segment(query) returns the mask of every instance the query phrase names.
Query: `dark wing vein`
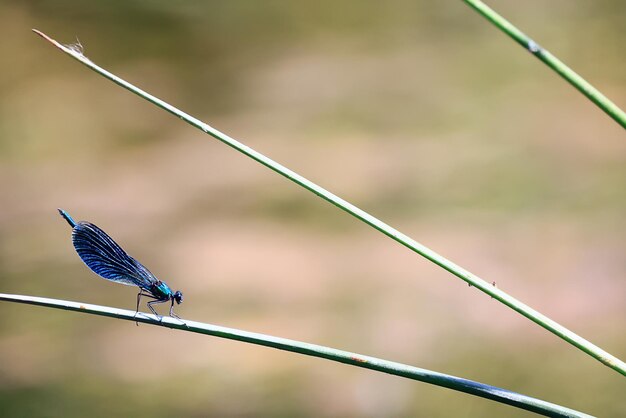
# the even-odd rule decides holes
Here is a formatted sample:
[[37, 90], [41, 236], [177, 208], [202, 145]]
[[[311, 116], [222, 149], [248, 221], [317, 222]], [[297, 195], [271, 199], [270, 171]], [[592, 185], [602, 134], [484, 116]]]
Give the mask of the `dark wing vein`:
[[108, 280], [127, 285], [133, 285], [148, 290], [152, 284], [158, 280], [150, 271], [129, 255], [109, 236], [97, 226], [87, 222], [81, 221], [73, 228], [72, 239], [75, 248], [82, 261], [93, 271], [100, 276]]

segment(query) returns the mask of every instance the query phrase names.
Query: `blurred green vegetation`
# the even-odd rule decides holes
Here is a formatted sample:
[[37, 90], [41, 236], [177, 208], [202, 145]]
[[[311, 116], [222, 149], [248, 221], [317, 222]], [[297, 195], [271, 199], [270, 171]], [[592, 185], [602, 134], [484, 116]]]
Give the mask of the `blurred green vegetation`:
[[[102, 227], [161, 278], [186, 294], [179, 313], [184, 317], [324, 344], [482, 381], [601, 416], [626, 416], [623, 378], [505, 308], [288, 182], [80, 67], [29, 32], [35, 27], [68, 44], [80, 40], [89, 58], [317, 182], [504, 289], [617, 356], [625, 357], [626, 154], [624, 131], [585, 98], [460, 2], [390, 1], [299, 2], [281, 1], [175, 2], [161, 1], [31, 1], [2, 3], [0, 89], [0, 274], [3, 292], [49, 296], [132, 308], [135, 291], [97, 278], [84, 267], [72, 249], [67, 225], [56, 215], [57, 206]], [[528, 416], [511, 408], [431, 386], [256, 347], [30, 307], [0, 303], [0, 412], [10, 417], [168, 416], [281, 417]], [[624, 1], [531, 1], [523, 2], [492, 1], [488, 3], [623, 107], [626, 103]]]

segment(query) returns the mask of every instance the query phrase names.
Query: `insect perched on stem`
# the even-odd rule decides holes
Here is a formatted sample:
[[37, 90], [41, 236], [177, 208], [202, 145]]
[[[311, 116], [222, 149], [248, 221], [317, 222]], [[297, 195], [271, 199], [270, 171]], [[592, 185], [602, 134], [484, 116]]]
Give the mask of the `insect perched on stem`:
[[136, 286], [140, 288], [137, 298], [136, 316], [138, 312], [141, 297], [145, 296], [154, 300], [147, 302], [148, 307], [155, 316], [160, 317], [152, 305], [171, 302], [169, 316], [181, 319], [173, 312], [174, 302], [181, 304], [184, 298], [180, 291], [173, 292], [165, 282], [159, 280], [144, 266], [128, 254], [107, 234], [94, 224], [84, 221], [77, 222], [64, 210], [58, 209], [59, 213], [69, 224], [72, 228], [72, 242], [78, 254], [84, 263], [96, 274], [108, 280], [126, 285]]

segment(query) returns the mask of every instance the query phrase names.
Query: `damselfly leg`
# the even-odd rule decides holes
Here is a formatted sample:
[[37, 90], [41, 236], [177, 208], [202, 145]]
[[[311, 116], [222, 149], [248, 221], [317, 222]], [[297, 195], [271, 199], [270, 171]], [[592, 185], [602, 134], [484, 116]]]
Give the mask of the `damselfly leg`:
[[[146, 293], [145, 294], [143, 289], [140, 289], [140, 291], [137, 296], [137, 300], [136, 311], [134, 317], [135, 319], [137, 317], [140, 301], [142, 296], [145, 296], [149, 298], [156, 299], [153, 295]], [[152, 310], [155, 314], [156, 316], [156, 312], [151, 308]], [[137, 327], [138, 326], [138, 322], [136, 322]]]
[[148, 301], [147, 305], [154, 315], [160, 320], [161, 322], [163, 317], [158, 314], [152, 305], [155, 304], [160, 304], [168, 302], [168, 300], [154, 300], [149, 302]]

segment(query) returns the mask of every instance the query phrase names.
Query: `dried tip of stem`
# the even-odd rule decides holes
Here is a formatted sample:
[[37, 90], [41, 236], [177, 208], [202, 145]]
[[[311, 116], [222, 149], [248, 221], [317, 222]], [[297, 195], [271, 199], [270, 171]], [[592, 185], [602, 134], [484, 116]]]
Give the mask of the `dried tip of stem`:
[[78, 38], [76, 43], [65, 45], [61, 44], [55, 40], [51, 38], [42, 32], [38, 30], [33, 28], [32, 31], [52, 44], [63, 51], [70, 54], [75, 56], [82, 60], [88, 60], [83, 53], [84, 49]]
[[33, 28], [32, 31], [49, 42], [59, 47], [60, 45], [59, 43], [48, 36], [42, 32], [38, 30]]

